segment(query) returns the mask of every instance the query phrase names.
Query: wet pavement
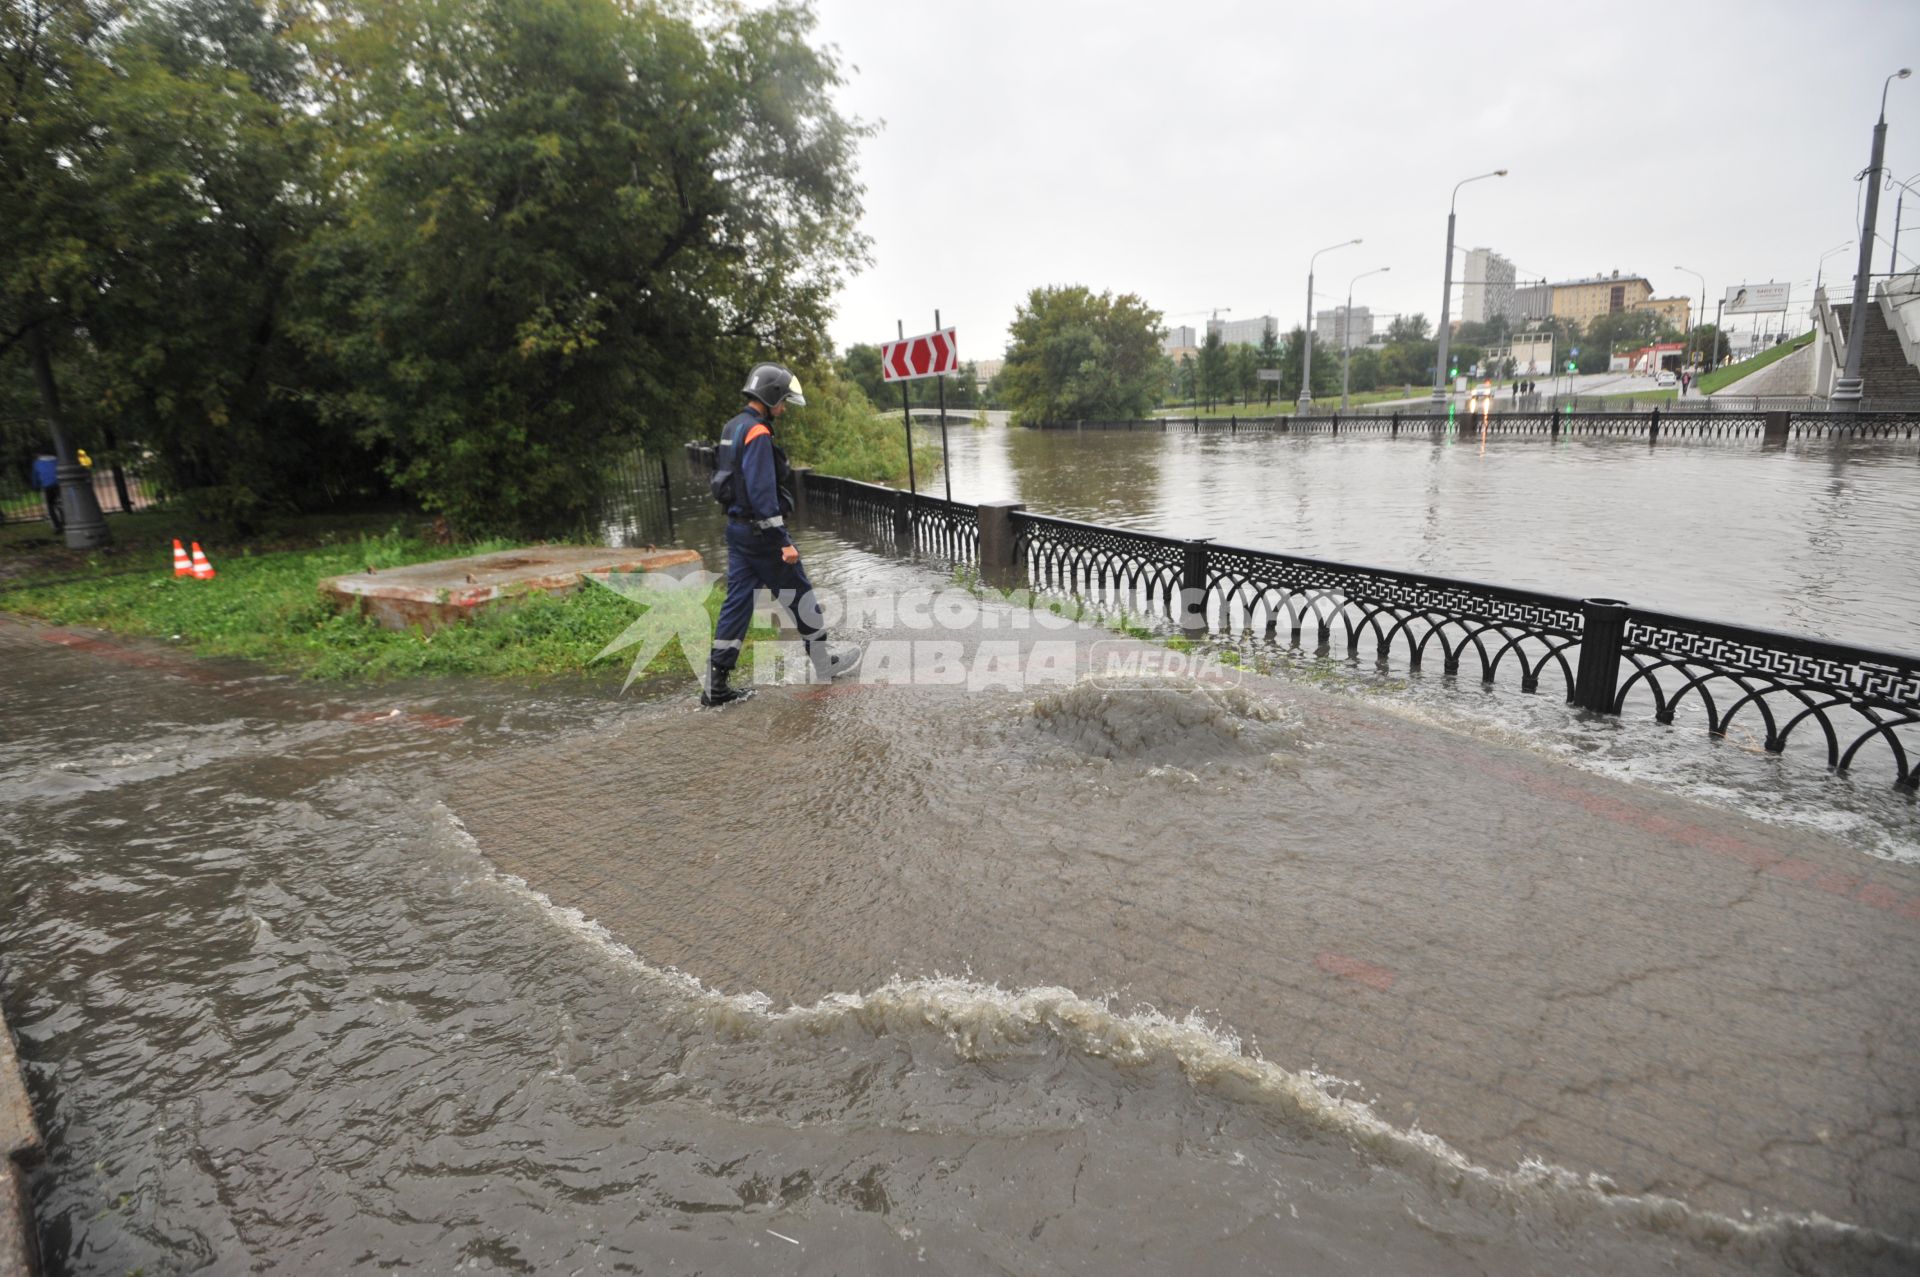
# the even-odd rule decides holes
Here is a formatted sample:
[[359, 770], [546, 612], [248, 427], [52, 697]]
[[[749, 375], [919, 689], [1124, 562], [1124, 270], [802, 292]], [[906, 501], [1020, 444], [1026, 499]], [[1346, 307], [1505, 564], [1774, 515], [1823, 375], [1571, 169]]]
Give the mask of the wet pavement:
[[[31, 1185], [55, 1272], [243, 1266], [762, 1271], [1119, 1271], [1532, 1272], [1909, 1271], [1920, 1252], [1920, 1153], [1910, 1139], [1920, 1087], [1920, 869], [1825, 836], [1567, 766], [1544, 750], [1293, 682], [1252, 678], [1235, 693], [1164, 684], [1123, 691], [864, 685], [771, 689], [721, 712], [695, 710], [688, 678], [614, 694], [619, 677], [535, 686], [438, 684], [332, 693], [123, 641], [0, 622], [9, 689], [0, 716], [0, 981], [50, 1148]], [[949, 578], [814, 529], [801, 543], [827, 588], [933, 588]], [[1111, 635], [1053, 630], [1014, 639], [1090, 645]], [[993, 610], [951, 641], [976, 654]], [[846, 638], [924, 639], [872, 626]]]

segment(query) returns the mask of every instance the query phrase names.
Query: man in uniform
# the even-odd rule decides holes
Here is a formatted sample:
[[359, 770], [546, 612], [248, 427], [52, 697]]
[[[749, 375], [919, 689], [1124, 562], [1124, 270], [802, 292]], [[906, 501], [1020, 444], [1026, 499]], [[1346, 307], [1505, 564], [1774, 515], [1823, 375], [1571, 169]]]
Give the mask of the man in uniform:
[[755, 590], [764, 587], [788, 610], [800, 632], [817, 681], [826, 682], [857, 667], [859, 650], [830, 651], [817, 599], [783, 520], [792, 500], [781, 488], [787, 472], [785, 457], [775, 443], [771, 425], [790, 406], [805, 406], [800, 381], [778, 364], [760, 364], [752, 370], [741, 390], [747, 404], [724, 428], [715, 455], [713, 494], [726, 508], [728, 556], [727, 594], [718, 619], [701, 704], [720, 706], [750, 693], [728, 686], [749, 626]]

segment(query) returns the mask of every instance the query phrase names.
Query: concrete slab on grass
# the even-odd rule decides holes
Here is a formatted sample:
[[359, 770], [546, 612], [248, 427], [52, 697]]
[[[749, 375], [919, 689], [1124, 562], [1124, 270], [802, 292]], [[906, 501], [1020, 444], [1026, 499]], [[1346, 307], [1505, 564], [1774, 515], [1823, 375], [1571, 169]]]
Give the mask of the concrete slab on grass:
[[683, 572], [701, 567], [699, 553], [690, 549], [649, 547], [624, 549], [571, 546], [535, 546], [336, 577], [321, 582], [320, 588], [341, 611], [355, 610], [391, 630], [419, 626], [427, 629], [471, 619], [483, 607], [536, 592], [562, 595], [577, 587], [583, 575], [659, 571]]

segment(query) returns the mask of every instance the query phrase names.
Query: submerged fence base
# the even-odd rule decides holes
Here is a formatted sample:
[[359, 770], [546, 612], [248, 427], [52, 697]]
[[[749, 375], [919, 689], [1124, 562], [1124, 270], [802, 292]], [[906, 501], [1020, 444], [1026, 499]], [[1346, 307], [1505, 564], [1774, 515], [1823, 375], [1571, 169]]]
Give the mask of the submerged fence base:
[[1449, 435], [1639, 438], [1649, 440], [1747, 440], [1770, 443], [1799, 439], [1920, 440], [1920, 411], [1876, 412], [1815, 412], [1761, 409], [1707, 411], [1680, 404], [1644, 411], [1563, 407], [1482, 413], [1363, 409], [1327, 414], [1208, 417], [1167, 417], [1110, 421], [1069, 421], [1030, 423], [1030, 428], [1045, 430], [1168, 431], [1307, 435], [1380, 434], [1395, 437], [1435, 437]]
[[[1846, 773], [1867, 750], [1885, 750], [1898, 786], [1920, 788], [1920, 656], [1638, 608], [1623, 600], [1563, 596], [1486, 583], [1160, 536], [1036, 514], [1009, 500], [971, 505], [808, 472], [797, 477], [796, 503], [855, 522], [891, 550], [929, 552], [977, 568], [985, 582], [1004, 588], [1023, 584], [1072, 592], [1135, 614], [1162, 616], [1190, 635], [1249, 636], [1415, 671], [1430, 669], [1491, 685], [1506, 679], [1530, 694], [1557, 682], [1569, 702], [1596, 713], [1620, 715], [1631, 706], [1650, 706], [1655, 721], [1670, 724], [1683, 706], [1698, 705], [1710, 737], [1725, 737], [1736, 721], [1757, 725], [1764, 750], [1780, 754], [1795, 737], [1813, 737], [1831, 769]], [[712, 446], [688, 444], [690, 462], [711, 469]]]

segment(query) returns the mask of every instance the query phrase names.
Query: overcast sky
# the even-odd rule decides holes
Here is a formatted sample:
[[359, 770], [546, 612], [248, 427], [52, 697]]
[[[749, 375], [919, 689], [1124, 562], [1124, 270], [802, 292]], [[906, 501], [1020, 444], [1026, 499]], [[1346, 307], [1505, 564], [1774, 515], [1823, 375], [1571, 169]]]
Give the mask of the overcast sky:
[[[1709, 313], [1729, 283], [1792, 280], [1797, 305], [1824, 251], [1856, 236], [1857, 173], [1867, 165], [1883, 77], [1920, 59], [1920, 3], [1904, 0], [1618, 6], [1345, 0], [1329, 3], [1139, 0], [819, 0], [819, 40], [836, 45], [849, 65], [842, 109], [884, 127], [860, 152], [874, 262], [844, 290], [831, 331], [838, 347], [930, 329], [934, 306], [959, 332], [963, 359], [999, 356], [1015, 306], [1037, 285], [1074, 283], [1140, 294], [1175, 324], [1203, 322], [1193, 311], [1231, 307], [1233, 319], [1275, 313], [1287, 329], [1305, 318], [1307, 259], [1317, 247], [1358, 236], [1366, 242], [1319, 258], [1315, 309], [1331, 308], [1360, 270], [1393, 268], [1359, 284], [1355, 304], [1438, 317], [1448, 193], [1456, 180], [1503, 166], [1512, 173], [1461, 190], [1457, 245], [1494, 247], [1529, 276], [1559, 279], [1614, 271], [1646, 275], [1660, 296], [1701, 291], [1675, 262], [1706, 274]], [[1901, 180], [1920, 172], [1920, 77], [1895, 82], [1888, 100], [1888, 169]], [[1900, 249], [1920, 260], [1920, 196], [1914, 197]], [[1850, 280], [1856, 248], [1826, 259], [1826, 282]], [[1891, 237], [1895, 190], [1882, 197], [1881, 230]]]

